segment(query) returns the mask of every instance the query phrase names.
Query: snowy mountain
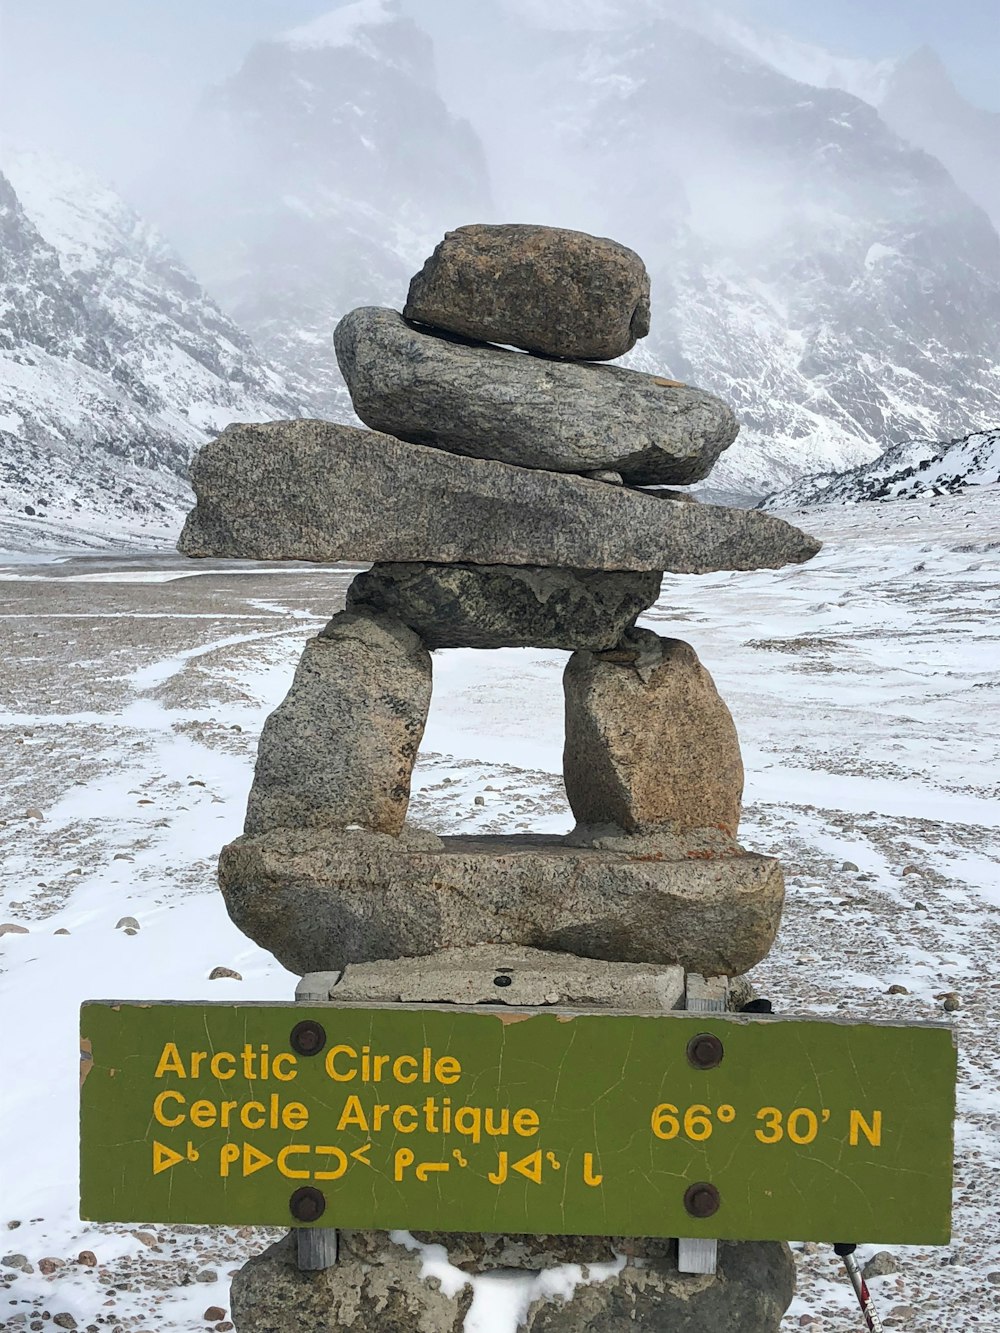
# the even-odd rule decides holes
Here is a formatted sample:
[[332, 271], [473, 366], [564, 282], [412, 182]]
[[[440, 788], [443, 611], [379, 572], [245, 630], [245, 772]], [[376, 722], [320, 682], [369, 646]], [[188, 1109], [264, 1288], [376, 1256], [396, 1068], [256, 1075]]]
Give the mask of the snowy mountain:
[[353, 417], [333, 353], [332, 331], [344, 312], [359, 304], [402, 304], [409, 279], [448, 227], [482, 218], [490, 209], [486, 166], [472, 128], [449, 112], [436, 89], [432, 43], [394, 0], [363, 0], [254, 47], [237, 73], [207, 96], [171, 162], [156, 171], [163, 190], [153, 205], [187, 260], [226, 310], [286, 374], [318, 414], [344, 419]]
[[851, 504], [864, 501], [913, 500], [964, 492], [968, 487], [1000, 486], [1000, 428], [971, 434], [946, 443], [916, 440], [894, 445], [874, 461], [846, 472], [825, 474], [805, 479], [793, 486], [768, 497], [759, 507], [771, 509], [799, 508], [819, 504]]
[[654, 278], [653, 332], [629, 361], [714, 390], [735, 403], [744, 431], [712, 476], [714, 488], [759, 496], [804, 474], [868, 461], [894, 439], [953, 437], [1000, 413], [1000, 241], [988, 220], [937, 160], [897, 136], [871, 105], [836, 87], [806, 85], [800, 76], [847, 83], [881, 97], [895, 68], [848, 62], [756, 34], [698, 0], [503, 0], [486, 7], [455, 0], [362, 0], [253, 48], [240, 71], [207, 98], [173, 162], [158, 173], [165, 200], [158, 212], [208, 288], [322, 415], [352, 419], [332, 353], [331, 333], [339, 317], [357, 303], [401, 304], [410, 277], [446, 229], [473, 220], [533, 221], [576, 227], [616, 237], [644, 254]]
[[[461, 0], [360, 0], [253, 47], [238, 72], [208, 95], [170, 162], [157, 164], [145, 200], [199, 276], [196, 281], [162, 239], [104, 187], [36, 157], [8, 154], [2, 208], [4, 330], [0, 347], [1, 502], [35, 525], [71, 525], [87, 512], [101, 531], [146, 520], [149, 495], [167, 485], [168, 526], [187, 496], [173, 479], [205, 435], [230, 421], [313, 413], [350, 421], [351, 408], [335, 365], [331, 333], [342, 313], [361, 303], [401, 305], [410, 278], [446, 229], [466, 221], [519, 220], [573, 226], [618, 238], [644, 254], [653, 275], [653, 331], [628, 360], [718, 392], [737, 406], [744, 432], [710, 478], [714, 491], [761, 496], [808, 474], [865, 463], [894, 441], [960, 437], [979, 421], [1000, 420], [1000, 238], [979, 206], [996, 187], [994, 118], [968, 107], [926, 57], [905, 63], [853, 61], [741, 25], [701, 0], [509, 0], [478, 7]], [[931, 155], [914, 145], [945, 120], [951, 128]], [[924, 131], [913, 128], [924, 90], [930, 110]], [[966, 169], [954, 165], [957, 140], [965, 143]]]
[[782, 34], [757, 28], [724, 15], [702, 12], [701, 24], [724, 42], [753, 55], [790, 78], [809, 85], [844, 90], [876, 107], [885, 123], [901, 137], [939, 159], [963, 191], [989, 214], [996, 228], [1000, 229], [1000, 113], [979, 108], [960, 94], [938, 54], [925, 45], [902, 59], [878, 60], [841, 56]]
[[937, 157], [947, 168], [959, 186], [989, 214], [995, 227], [1000, 231], [1000, 113], [975, 107], [959, 93], [939, 57], [926, 47], [897, 65], [878, 104], [883, 119], [899, 134]]
[[506, 213], [612, 235], [644, 254], [653, 276], [653, 332], [630, 360], [717, 392], [735, 404], [745, 429], [713, 474], [712, 484], [761, 494], [801, 474], [868, 461], [894, 439], [956, 437], [977, 421], [1000, 419], [1000, 242], [994, 228], [938, 161], [896, 136], [872, 106], [838, 89], [805, 85], [738, 41], [731, 22], [712, 24], [711, 6], [648, 0], [498, 0], [492, 63], [473, 63], [473, 36], [457, 8], [435, 33], [446, 92], [481, 132]]
[[213, 304], [156, 231], [137, 216], [112, 191], [78, 171], [37, 154], [4, 149], [0, 189], [0, 512], [4, 516], [2, 544], [61, 542], [74, 527], [98, 541], [130, 536], [143, 540], [170, 531], [189, 499], [184, 478], [191, 453], [210, 435], [234, 420], [260, 420], [299, 414], [299, 404], [241, 331]]

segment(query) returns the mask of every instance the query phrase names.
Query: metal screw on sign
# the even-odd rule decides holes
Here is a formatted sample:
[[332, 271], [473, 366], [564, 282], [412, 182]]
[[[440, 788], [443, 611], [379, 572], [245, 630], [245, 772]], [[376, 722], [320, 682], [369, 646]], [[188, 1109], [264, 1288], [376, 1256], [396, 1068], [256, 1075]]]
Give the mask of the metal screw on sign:
[[834, 1245], [835, 1253], [843, 1260], [863, 1313], [870, 1333], [884, 1333], [884, 1327], [875, 1309], [869, 1290], [854, 1256], [856, 1245], [848, 1242]]
[[721, 1204], [721, 1197], [718, 1189], [710, 1183], [700, 1182], [691, 1185], [684, 1194], [684, 1206], [689, 1215], [703, 1220], [712, 1216], [718, 1211]]
[[690, 1064], [697, 1069], [707, 1070], [720, 1066], [724, 1056], [724, 1049], [723, 1044], [717, 1036], [707, 1033], [697, 1035], [690, 1040], [687, 1046], [687, 1057]]
[[295, 1025], [291, 1031], [289, 1040], [293, 1050], [304, 1056], [312, 1056], [318, 1054], [326, 1044], [326, 1033], [322, 1025], [313, 1020], [303, 1020]]
[[311, 1186], [305, 1186], [296, 1190], [291, 1196], [289, 1203], [289, 1208], [292, 1215], [298, 1221], [309, 1223], [316, 1221], [323, 1215], [326, 1207], [325, 1197], [321, 1191]]

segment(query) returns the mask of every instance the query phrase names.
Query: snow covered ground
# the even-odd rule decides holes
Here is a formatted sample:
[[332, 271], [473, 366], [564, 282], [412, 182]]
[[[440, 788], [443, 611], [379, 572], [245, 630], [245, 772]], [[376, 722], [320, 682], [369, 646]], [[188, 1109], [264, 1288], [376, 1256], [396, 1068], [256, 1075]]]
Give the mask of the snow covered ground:
[[[82, 998], [289, 999], [295, 980], [230, 925], [213, 882], [220, 845], [240, 831], [259, 725], [284, 693], [304, 640], [341, 606], [351, 571], [189, 563], [168, 555], [119, 556], [0, 560], [0, 847], [0, 921], [25, 929], [0, 935], [0, 1328], [74, 1327], [146, 1333], [231, 1326], [206, 1309], [228, 1310], [228, 1276], [270, 1236], [251, 1229], [85, 1225], [76, 1218], [77, 1007]], [[647, 625], [692, 641], [736, 715], [749, 772], [743, 842], [785, 860], [789, 895], [780, 941], [753, 979], [779, 1010], [955, 1022], [962, 1055], [954, 1243], [942, 1250], [897, 1250], [898, 1271], [871, 1284], [887, 1325], [924, 1333], [1000, 1327], [1000, 1050], [995, 1019], [1000, 928], [1000, 623], [1000, 489], [935, 500], [810, 510], [801, 520], [828, 543], [809, 566], [774, 572], [669, 579]], [[412, 807], [412, 819], [441, 831], [561, 830], [570, 823], [559, 779], [562, 719], [560, 652], [436, 653], [436, 692]], [[851, 1294], [830, 1248], [799, 1248], [799, 1291], [786, 1325], [830, 1332], [861, 1327]], [[519, 1296], [483, 1279], [468, 1330], [512, 1333]], [[207, 979], [217, 965], [237, 971], [242, 979]]]

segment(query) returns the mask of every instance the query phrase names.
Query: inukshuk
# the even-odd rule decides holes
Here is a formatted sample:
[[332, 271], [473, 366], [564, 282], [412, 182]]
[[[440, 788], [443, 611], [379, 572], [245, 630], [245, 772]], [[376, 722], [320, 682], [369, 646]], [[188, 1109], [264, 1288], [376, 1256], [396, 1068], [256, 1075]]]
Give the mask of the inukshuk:
[[[190, 556], [376, 562], [350, 586], [346, 607], [306, 646], [288, 696], [263, 727], [244, 835], [222, 851], [220, 881], [233, 921], [299, 975], [467, 949], [470, 968], [488, 945], [556, 974], [559, 954], [600, 961], [604, 986], [635, 987], [636, 965], [676, 966], [709, 976], [744, 974], [768, 953], [784, 901], [780, 865], [737, 844], [744, 770], [731, 715], [690, 645], [635, 626], [659, 595], [662, 574], [774, 568], [811, 558], [819, 543], [768, 513], [704, 505], [667, 488], [703, 480], [740, 429], [730, 408], [706, 391], [597, 361], [620, 357], [649, 331], [649, 280], [640, 257], [620, 244], [574, 232], [531, 226], [468, 226], [448, 234], [412, 282], [405, 310], [355, 309], [335, 330], [337, 357], [364, 429], [311, 420], [232, 426], [202, 450], [192, 469], [197, 501], [179, 545]], [[513, 646], [566, 649], [564, 781], [577, 826], [569, 836], [441, 837], [406, 824], [411, 778], [432, 695], [431, 649]], [[597, 1238], [439, 1237], [468, 1268], [611, 1260], [620, 1248], [635, 1256], [614, 1279], [580, 1289], [569, 1304], [539, 1302], [527, 1324], [536, 1330], [644, 1328], [775, 1330], [791, 1296], [790, 1257], [781, 1245], [722, 1245], [716, 1277], [680, 1276], [670, 1242]], [[420, 1281], [413, 1259], [381, 1233], [345, 1233], [340, 1265], [324, 1273], [299, 1273], [287, 1244], [251, 1262], [233, 1285], [239, 1329], [460, 1329], [469, 1296], [452, 1301]]]

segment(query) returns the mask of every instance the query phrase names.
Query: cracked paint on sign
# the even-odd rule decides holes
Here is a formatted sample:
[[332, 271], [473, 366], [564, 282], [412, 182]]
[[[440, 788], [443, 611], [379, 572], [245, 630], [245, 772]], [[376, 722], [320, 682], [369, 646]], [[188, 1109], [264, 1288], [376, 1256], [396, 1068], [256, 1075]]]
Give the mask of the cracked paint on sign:
[[[82, 1019], [93, 1062], [81, 1079], [81, 1214], [92, 1221], [289, 1225], [289, 1197], [304, 1184], [320, 1190], [338, 1227], [828, 1241], [847, 1236], [877, 1236], [882, 1243], [941, 1244], [949, 1240], [956, 1056], [950, 1028], [680, 1012], [650, 1015], [398, 1005], [387, 1008], [331, 1004], [85, 1004]], [[696, 1181], [713, 1184], [721, 1202], [711, 1218], [695, 1219], [685, 1211], [684, 1194]], [[723, 1060], [707, 1071], [689, 1063], [688, 1042], [700, 1033], [722, 1042]], [[291, 1030], [305, 1017], [321, 1024], [326, 1039], [317, 1054], [296, 1051]]]

